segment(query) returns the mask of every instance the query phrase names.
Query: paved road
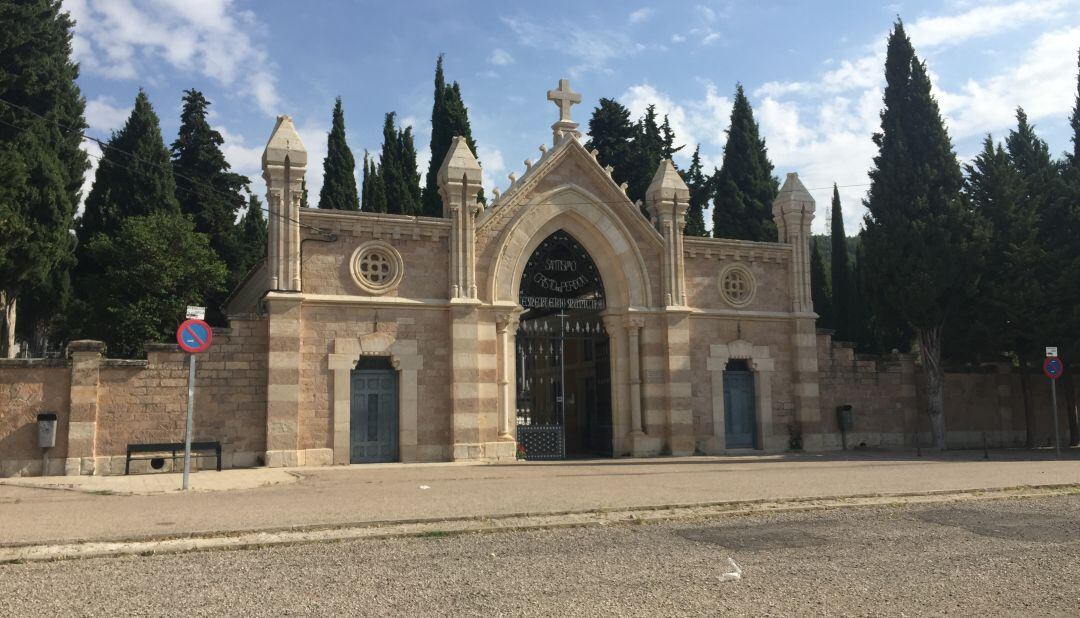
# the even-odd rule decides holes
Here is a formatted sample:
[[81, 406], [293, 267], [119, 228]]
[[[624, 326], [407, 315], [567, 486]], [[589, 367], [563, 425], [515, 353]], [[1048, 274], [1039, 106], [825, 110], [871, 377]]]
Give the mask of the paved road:
[[[326, 615], [583, 616], [606, 615], [678, 616], [757, 615], [1075, 615], [1080, 605], [1080, 495], [1036, 500], [994, 500], [925, 506], [889, 507], [690, 520], [657, 524], [333, 543], [253, 550], [81, 560], [0, 566], [0, 614], [18, 616], [112, 615]], [[720, 581], [730, 556], [744, 572], [741, 581]]]
[[430, 519], [725, 501], [991, 488], [1080, 482], [1080, 453], [1071, 452], [1072, 460], [1004, 460], [998, 456], [985, 462], [972, 452], [937, 459], [884, 455], [800, 455], [733, 458], [708, 457], [470, 466], [438, 465], [319, 468], [297, 469], [303, 478], [294, 484], [221, 492], [135, 496], [101, 495], [0, 485], [0, 545], [82, 540], [122, 539], [315, 525], [335, 525], [387, 520]]

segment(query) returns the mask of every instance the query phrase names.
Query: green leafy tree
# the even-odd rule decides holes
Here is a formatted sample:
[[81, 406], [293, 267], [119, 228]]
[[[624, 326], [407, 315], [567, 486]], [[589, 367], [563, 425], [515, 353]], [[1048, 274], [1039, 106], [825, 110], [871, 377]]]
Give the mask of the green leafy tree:
[[174, 211], [160, 210], [148, 214], [126, 218], [112, 234], [95, 234], [85, 248], [101, 268], [87, 276], [86, 283], [94, 292], [95, 302], [88, 304], [82, 325], [82, 335], [100, 339], [106, 342], [111, 356], [132, 357], [142, 353], [144, 344], [149, 341], [168, 341], [183, 318], [186, 305], [201, 305], [205, 298], [223, 292], [227, 273], [204, 234], [197, 233], [190, 218]]
[[927, 378], [927, 405], [935, 446], [945, 448], [944, 376], [941, 357], [943, 327], [950, 315], [971, 298], [978, 280], [982, 254], [982, 228], [976, 215], [967, 207], [961, 195], [963, 179], [923, 63], [917, 57], [899, 20], [889, 36], [885, 69], [886, 82], [880, 132], [872, 137], [879, 150], [870, 173], [871, 185], [865, 203], [868, 211], [862, 236], [864, 277], [876, 314], [889, 316], [909, 325], [916, 331], [923, 368]]
[[833, 327], [833, 310], [830, 287], [822, 256], [818, 247], [819, 243], [814, 239], [811, 243], [811, 291], [814, 310], [818, 315], [817, 325], [826, 328]]
[[756, 241], [776, 241], [777, 233], [772, 217], [772, 204], [778, 192], [779, 182], [773, 175], [773, 166], [768, 158], [764, 139], [759, 136], [759, 128], [741, 84], [737, 84], [721, 169], [714, 182], [713, 236], [719, 238], [731, 238]]
[[79, 72], [78, 65], [71, 61], [72, 20], [58, 0], [0, 2], [0, 96], [8, 104], [0, 104], [0, 248], [0, 319], [5, 325], [5, 335], [0, 343], [4, 357], [14, 354], [19, 299], [31, 289], [36, 299], [49, 299], [45, 302], [28, 303], [23, 317], [33, 332], [46, 331], [63, 308], [66, 293], [53, 285], [68, 280], [67, 272], [73, 265], [74, 238], [70, 234], [88, 161], [80, 145], [86, 124], [84, 117], [85, 102], [76, 83]]
[[689, 205], [687, 211], [684, 232], [685, 236], [707, 237], [709, 232], [705, 229], [704, 214], [710, 195], [710, 186], [708, 180], [703, 174], [700, 156], [700, 144], [695, 149], [691, 159], [691, 163], [686, 175], [686, 182], [690, 190]]
[[332, 126], [328, 136], [327, 154], [324, 160], [324, 180], [320, 193], [319, 208], [326, 209], [355, 210], [360, 209], [355, 177], [355, 161], [353, 155], [346, 142], [344, 119], [341, 98], [337, 96], [332, 114]]
[[837, 186], [834, 182], [834, 187], [831, 206], [831, 250], [830, 254], [832, 327], [836, 332], [837, 338], [847, 341], [854, 341], [854, 335], [851, 323], [852, 319], [851, 312], [854, 302], [853, 292], [850, 285], [851, 271], [848, 258], [847, 240], [844, 226], [842, 209]]
[[[192, 217], [196, 231], [207, 235], [211, 246], [229, 270], [228, 287], [234, 286], [246, 272], [244, 251], [237, 245], [236, 220], [246, 201], [241, 191], [251, 183], [247, 177], [233, 172], [221, 149], [224, 143], [223, 136], [209, 125], [207, 118], [209, 103], [201, 92], [192, 89], [185, 91], [178, 137], [171, 147], [173, 168], [177, 189], [176, 194], [181, 212]], [[225, 296], [207, 298], [208, 311], [212, 322], [224, 323], [218, 309]]]
[[419, 177], [416, 164], [416, 156], [410, 127], [402, 131], [396, 128], [394, 111], [386, 114], [384, 121], [382, 150], [378, 172], [381, 184], [385, 189], [386, 211], [393, 214], [419, 215], [421, 209], [419, 185]]
[[[416, 214], [432, 217], [441, 217], [443, 209], [441, 198], [438, 191], [437, 175], [455, 136], [464, 136], [470, 149], [477, 156], [477, 147], [472, 135], [467, 109], [464, 105], [458, 82], [446, 85], [443, 67], [443, 57], [440, 53], [437, 62], [435, 76], [432, 114], [431, 118], [432, 128], [430, 143], [431, 156], [422, 194], [422, 210]], [[482, 191], [479, 200], [485, 201]]]

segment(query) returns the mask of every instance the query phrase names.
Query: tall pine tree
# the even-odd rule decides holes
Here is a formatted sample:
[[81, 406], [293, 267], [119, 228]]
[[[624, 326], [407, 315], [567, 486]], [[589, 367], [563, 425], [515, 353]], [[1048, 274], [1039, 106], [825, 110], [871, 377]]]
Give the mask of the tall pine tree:
[[66, 305], [68, 272], [74, 263], [71, 229], [88, 160], [81, 147], [81, 131], [87, 127], [84, 117], [85, 102], [75, 81], [79, 73], [78, 65], [71, 61], [72, 19], [63, 9], [59, 0], [0, 2], [0, 98], [13, 105], [0, 105], [0, 216], [0, 318], [6, 326], [0, 345], [4, 356], [14, 355], [19, 298], [35, 299], [25, 306], [24, 318], [34, 339], [45, 339], [55, 317]]
[[345, 128], [341, 97], [336, 97], [332, 115], [332, 126], [328, 136], [327, 154], [324, 160], [324, 179], [320, 193], [319, 208], [325, 209], [356, 210], [360, 209], [355, 177], [355, 161], [353, 155], [346, 142]]
[[261, 202], [256, 195], [249, 193], [247, 208], [236, 229], [236, 235], [240, 258], [237, 268], [242, 277], [266, 255], [268, 234], [267, 223]]
[[[229, 286], [235, 285], [246, 272], [235, 232], [237, 215], [246, 203], [241, 191], [251, 182], [244, 176], [233, 172], [221, 149], [224, 141], [220, 133], [212, 128], [207, 121], [207, 110], [209, 103], [200, 91], [192, 89], [185, 91], [179, 133], [171, 148], [173, 168], [177, 188], [176, 195], [182, 213], [192, 216], [196, 231], [207, 235], [211, 246], [230, 271]], [[216, 313], [223, 298], [207, 299], [212, 314]]]
[[741, 84], [737, 84], [721, 169], [714, 182], [713, 236], [719, 238], [731, 238], [756, 241], [775, 241], [778, 236], [772, 217], [772, 204], [778, 192], [778, 181], [773, 175], [773, 167], [768, 158], [764, 139], [759, 136], [759, 128]]
[[167, 341], [183, 317], [185, 305], [207, 305], [207, 299], [218, 298], [225, 288], [226, 270], [205, 234], [197, 232], [191, 216], [180, 212], [171, 162], [160, 132], [158, 120], [144, 92], [140, 91], [132, 112], [122, 129], [114, 134], [105, 147], [85, 209], [77, 229], [80, 238], [78, 273], [75, 283], [76, 301], [72, 303], [69, 319], [78, 336], [105, 340], [112, 355], [128, 356], [138, 354], [146, 341]]
[[[477, 155], [476, 143], [473, 138], [466, 108], [461, 97], [460, 87], [457, 82], [447, 86], [445, 80], [443, 66], [443, 57], [440, 53], [437, 62], [435, 76], [432, 114], [431, 118], [432, 128], [430, 143], [431, 156], [422, 194], [422, 212], [415, 213], [431, 217], [441, 217], [443, 208], [437, 185], [437, 175], [455, 136], [464, 136], [470, 149]], [[482, 192], [479, 200], [484, 201]]]
[[[1061, 167], [1063, 182], [1063, 198], [1057, 202], [1053, 219], [1059, 222], [1058, 236], [1070, 238], [1063, 246], [1054, 248], [1055, 257], [1065, 260], [1059, 272], [1059, 291], [1063, 296], [1058, 301], [1075, 308], [1080, 306], [1080, 286], [1076, 285], [1080, 278], [1080, 50], [1078, 50], [1077, 92], [1070, 118], [1072, 149], [1066, 153], [1064, 163]], [[1066, 410], [1070, 433], [1070, 446], [1080, 446], [1080, 409], [1077, 390], [1080, 383], [1073, 372], [1068, 372], [1063, 378], [1065, 394]], [[1080, 309], [1071, 313], [1060, 327], [1061, 351], [1065, 363], [1075, 366], [1080, 356]]]
[[691, 159], [691, 163], [686, 175], [686, 182], [690, 191], [689, 204], [686, 215], [686, 224], [684, 230], [684, 236], [707, 237], [708, 233], [705, 228], [704, 213], [710, 194], [709, 180], [703, 175], [700, 157], [700, 144], [695, 149]]
[[811, 238], [811, 293], [814, 310], [818, 315], [817, 325], [824, 328], [835, 328], [832, 295], [822, 256], [816, 238]]
[[960, 192], [963, 179], [925, 69], [898, 20], [889, 36], [885, 69], [886, 82], [880, 132], [872, 138], [879, 150], [870, 173], [871, 185], [865, 203], [868, 209], [862, 238], [865, 281], [877, 314], [890, 316], [910, 325], [917, 333], [923, 369], [927, 378], [927, 405], [935, 446], [945, 448], [944, 374], [941, 359], [943, 327], [949, 316], [972, 297], [981, 263], [981, 227], [977, 218], [966, 206]]
[[854, 299], [850, 285], [850, 269], [848, 257], [847, 242], [844, 226], [842, 209], [837, 186], [834, 182], [834, 187], [831, 206], [831, 254], [830, 258], [832, 327], [836, 332], [836, 338], [846, 341], [854, 341], [854, 334], [851, 323], [852, 319], [851, 312], [854, 303]]
[[630, 119], [630, 110], [613, 99], [601, 98], [589, 121], [588, 139], [585, 144], [586, 149], [599, 151], [597, 158], [600, 165], [613, 167], [612, 176], [616, 183], [629, 182], [634, 171], [632, 163], [635, 134], [634, 124]]

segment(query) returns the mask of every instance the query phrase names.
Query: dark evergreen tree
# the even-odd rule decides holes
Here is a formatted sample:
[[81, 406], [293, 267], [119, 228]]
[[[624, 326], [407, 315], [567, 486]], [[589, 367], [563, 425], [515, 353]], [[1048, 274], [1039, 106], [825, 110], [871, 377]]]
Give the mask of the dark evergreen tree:
[[[442, 217], [443, 207], [437, 184], [437, 173], [443, 162], [455, 136], [464, 136], [474, 155], [478, 155], [475, 141], [472, 136], [467, 110], [461, 97], [460, 87], [456, 81], [450, 85], [446, 85], [443, 68], [443, 57], [441, 53], [437, 60], [431, 121], [432, 127], [430, 146], [431, 157], [422, 194], [422, 212], [416, 213], [432, 217]], [[482, 191], [479, 200], [485, 201]]]
[[[1057, 201], [1050, 221], [1058, 224], [1057, 237], [1072, 239], [1053, 249], [1055, 259], [1065, 259], [1058, 272], [1059, 291], [1064, 297], [1058, 300], [1067, 306], [1080, 307], [1080, 286], [1076, 282], [1080, 281], [1080, 51], [1078, 51], [1077, 93], [1070, 118], [1072, 150], [1067, 152], [1062, 167], [1063, 199]], [[1068, 366], [1076, 366], [1080, 356], [1080, 310], [1074, 310], [1059, 327], [1059, 352]], [[1080, 409], [1077, 390], [1080, 382], [1072, 371], [1065, 374], [1062, 381], [1065, 393], [1066, 413], [1070, 434], [1070, 446], [1080, 446]]]
[[237, 269], [243, 277], [259, 262], [266, 256], [268, 229], [261, 202], [256, 195], [249, 193], [247, 209], [236, 228], [237, 245], [240, 249], [241, 260]]
[[308, 189], [306, 183], [306, 178], [302, 180], [302, 185], [301, 205], [300, 203], [301, 208], [309, 208], [309, 196]]
[[[224, 140], [219, 132], [211, 128], [206, 117], [209, 103], [200, 91], [192, 89], [185, 91], [179, 134], [171, 149], [173, 169], [177, 188], [176, 195], [182, 213], [192, 216], [196, 231], [207, 235], [211, 246], [226, 266], [230, 274], [227, 284], [231, 289], [246, 272], [242, 252], [238, 245], [235, 231], [237, 215], [244, 206], [246, 200], [241, 192], [251, 182], [245, 176], [233, 173], [221, 150]], [[223, 323], [222, 317], [217, 313], [224, 296], [207, 299], [208, 307], [212, 322]]]
[[661, 140], [663, 145], [662, 152], [662, 158], [667, 159], [672, 159], [675, 153], [680, 151], [686, 145], [675, 146], [675, 134], [670, 124], [668, 116], [666, 114], [660, 129]]
[[830, 255], [832, 328], [836, 331], [836, 338], [846, 341], [855, 341], [852, 324], [851, 310], [854, 300], [850, 284], [850, 270], [846, 237], [841, 204], [837, 186], [834, 182], [834, 188], [831, 207], [831, 257]]
[[889, 36], [885, 69], [884, 109], [881, 114], [882, 130], [873, 139], [879, 150], [870, 173], [871, 184], [865, 204], [868, 209], [862, 238], [865, 282], [877, 316], [884, 316], [910, 325], [917, 333], [922, 364], [927, 380], [927, 405], [935, 446], [945, 448], [944, 374], [941, 362], [942, 330], [949, 316], [972, 297], [980, 268], [982, 253], [982, 230], [977, 216], [969, 210], [961, 196], [962, 175], [931, 88], [924, 64], [918, 59], [899, 20]]
[[695, 149], [691, 159], [691, 163], [686, 175], [686, 182], [690, 190], [689, 205], [687, 211], [684, 232], [685, 236], [707, 237], [708, 233], [705, 228], [704, 217], [704, 212], [710, 196], [710, 188], [708, 180], [702, 172], [700, 157], [700, 144]]
[[752, 109], [741, 84], [737, 84], [721, 169], [714, 182], [715, 189], [712, 232], [714, 237], [759, 241], [777, 241], [777, 232], [772, 217], [772, 204], [778, 192], [779, 182], [773, 175], [773, 167], [768, 158], [764, 139], [759, 136], [759, 127], [754, 119]]
[[[632, 201], [644, 201], [645, 195], [650, 182], [666, 152], [665, 138], [657, 121], [655, 105], [648, 105], [644, 115], [635, 125], [634, 137], [631, 147], [630, 169], [628, 195]], [[641, 211], [645, 213], [644, 202]]]
[[0, 241], [0, 319], [5, 323], [5, 335], [0, 342], [0, 349], [5, 357], [14, 353], [19, 298], [31, 290], [37, 302], [27, 303], [23, 317], [31, 331], [45, 335], [57, 314], [64, 310], [66, 273], [72, 267], [74, 240], [70, 233], [88, 160], [80, 145], [86, 124], [84, 117], [85, 102], [75, 81], [80, 71], [71, 58], [73, 21], [58, 0], [31, 0], [0, 3], [0, 97], [9, 104], [0, 104]]
[[359, 210], [359, 197], [357, 191], [355, 176], [355, 161], [353, 155], [346, 142], [345, 127], [341, 98], [337, 96], [332, 114], [332, 126], [328, 136], [327, 154], [324, 160], [324, 178], [320, 193], [319, 209]]
[[381, 178], [379, 168], [374, 159], [365, 151], [364, 165], [365, 169], [362, 191], [363, 196], [362, 211], [387, 213], [386, 191]]
[[[613, 99], [601, 98], [589, 121], [588, 139], [585, 144], [586, 149], [598, 151], [597, 160], [603, 166], [613, 166], [612, 176], [615, 182], [619, 184], [630, 181], [634, 171], [633, 156], [635, 128], [630, 119], [630, 113], [628, 109]], [[631, 199], [642, 199], [643, 195]]]
[[360, 210], [367, 212], [372, 211], [371, 196], [371, 181], [370, 177], [371, 173], [370, 167], [369, 154], [365, 148], [362, 164], [361, 186], [360, 197]]
[[824, 328], [834, 328], [833, 317], [832, 295], [823, 260], [817, 242], [812, 240], [811, 245], [811, 291], [814, 310], [819, 316], [817, 322], [818, 326]]
[[380, 184], [384, 187], [387, 212], [394, 214], [418, 215], [421, 208], [418, 185], [419, 179], [416, 169], [416, 158], [411, 135], [411, 128], [401, 131], [396, 128], [394, 111], [386, 114], [384, 122], [382, 151], [378, 173]]

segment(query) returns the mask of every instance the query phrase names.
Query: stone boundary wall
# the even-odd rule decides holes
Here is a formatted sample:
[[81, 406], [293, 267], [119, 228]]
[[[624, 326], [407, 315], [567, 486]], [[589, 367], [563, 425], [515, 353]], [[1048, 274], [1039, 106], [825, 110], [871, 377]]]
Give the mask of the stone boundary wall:
[[[57, 444], [49, 453], [49, 474], [123, 474], [127, 443], [182, 442], [187, 404], [188, 357], [172, 344], [148, 344], [146, 360], [105, 359], [103, 343], [95, 341], [75, 341], [68, 347], [68, 359], [0, 359], [0, 477], [42, 474], [42, 450], [37, 447], [36, 416], [43, 411], [58, 413]], [[215, 328], [213, 347], [197, 358], [194, 439], [221, 441], [224, 468], [260, 465], [266, 449], [266, 320], [233, 319], [229, 328]], [[149, 461], [132, 462], [132, 473], [148, 470]], [[213, 459], [203, 459], [200, 467], [213, 467]], [[166, 459], [166, 470], [173, 464]]]
[[[925, 402], [925, 379], [914, 354], [895, 354], [880, 356], [856, 354], [852, 344], [832, 341], [831, 331], [818, 330], [818, 343], [824, 448], [842, 448], [842, 439], [836, 411], [838, 405], [852, 405], [855, 417], [854, 428], [847, 436], [848, 447], [914, 448], [917, 442], [928, 447], [932, 442]], [[1002, 364], [981, 366], [977, 371], [947, 371], [945, 378], [945, 400], [947, 441], [949, 448], [982, 448], [984, 443], [991, 448], [1024, 446], [1026, 435], [1021, 375]], [[1042, 374], [1024, 375], [1036, 420], [1035, 445], [1052, 446], [1053, 432], [1049, 387]], [[1059, 428], [1062, 445], [1067, 444], [1069, 437], [1063, 385], [1058, 384]]]

